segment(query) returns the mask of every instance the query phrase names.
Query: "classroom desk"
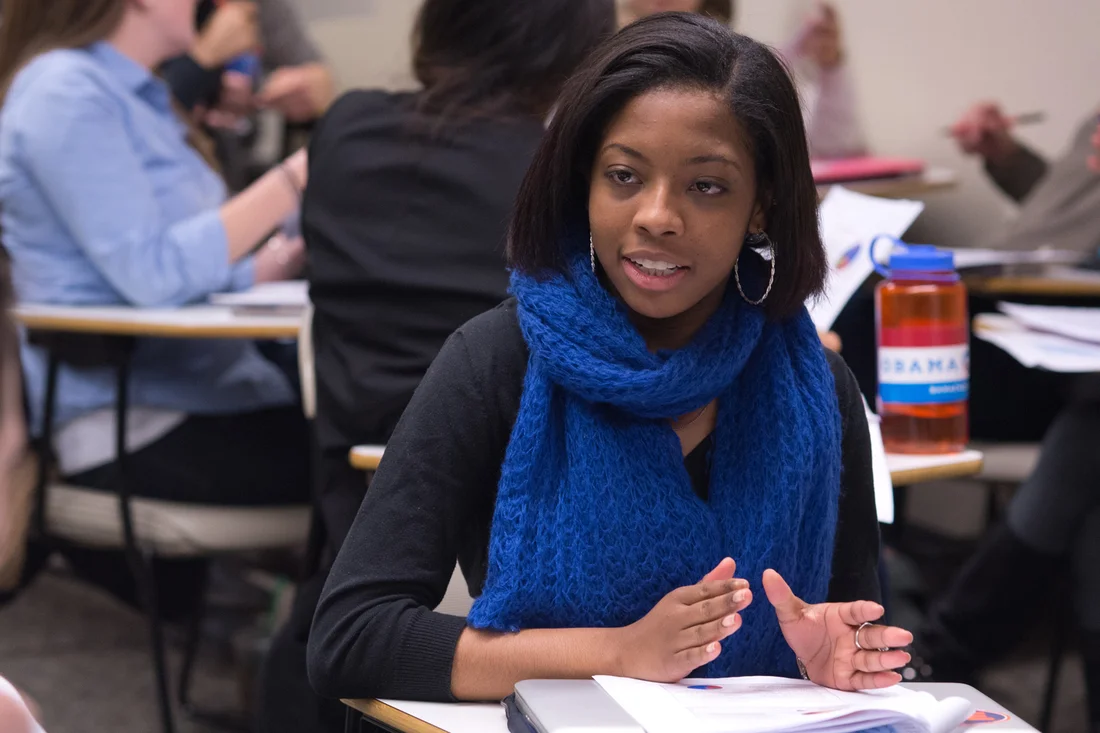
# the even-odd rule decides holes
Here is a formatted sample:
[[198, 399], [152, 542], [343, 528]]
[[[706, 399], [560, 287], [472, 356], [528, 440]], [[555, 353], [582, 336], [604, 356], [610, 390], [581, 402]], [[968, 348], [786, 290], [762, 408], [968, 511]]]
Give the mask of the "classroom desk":
[[[893, 484], [897, 487], [939, 480], [964, 477], [976, 474], [982, 469], [982, 453], [975, 451], [966, 451], [958, 454], [924, 456], [888, 454], [887, 459]], [[349, 455], [350, 464], [358, 470], [371, 471], [376, 470], [382, 455], [382, 448], [378, 446], [359, 446], [352, 449]]]
[[29, 330], [134, 337], [255, 339], [260, 340], [293, 338], [297, 336], [301, 323], [300, 316], [272, 315], [243, 315], [226, 306], [199, 305], [168, 309], [145, 309], [122, 306], [66, 306], [23, 304], [12, 309], [16, 320]]
[[973, 276], [964, 276], [963, 280], [970, 294], [996, 298], [1020, 296], [1070, 298], [1100, 298], [1100, 274], [1087, 273], [1075, 276], [1070, 274], [1052, 273], [1054, 274], [1020, 275]]
[[838, 184], [818, 185], [818, 197], [823, 197], [832, 185], [841, 185], [850, 190], [868, 195], [890, 198], [907, 198], [935, 192], [949, 190], [957, 185], [958, 177], [954, 171], [944, 168], [930, 167], [920, 174], [907, 176], [859, 181], [851, 181]]
[[893, 485], [897, 487], [948, 479], [961, 478], [978, 474], [983, 467], [983, 455], [979, 451], [969, 450], [961, 453], [941, 455], [917, 455], [887, 454], [887, 460]]
[[[363, 700], [343, 700], [346, 705], [368, 720], [396, 733], [507, 733], [506, 716], [502, 705], [495, 703], [431, 703], [400, 701]], [[974, 689], [951, 683], [920, 683], [903, 685], [941, 697], [956, 695], [965, 695], [980, 709], [995, 709], [1000, 706]], [[964, 724], [957, 729], [955, 733], [976, 730]]]

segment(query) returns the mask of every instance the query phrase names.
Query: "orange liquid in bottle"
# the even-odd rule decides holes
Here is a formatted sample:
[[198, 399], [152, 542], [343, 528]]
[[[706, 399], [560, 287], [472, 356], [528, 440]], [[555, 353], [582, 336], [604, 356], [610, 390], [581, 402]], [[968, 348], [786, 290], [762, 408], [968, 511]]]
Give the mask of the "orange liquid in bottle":
[[969, 334], [966, 289], [953, 272], [932, 273], [904, 272], [896, 274], [876, 287], [876, 313], [879, 354], [879, 390], [878, 407], [885, 446], [888, 452], [923, 454], [950, 453], [964, 450], [968, 441], [968, 346]]

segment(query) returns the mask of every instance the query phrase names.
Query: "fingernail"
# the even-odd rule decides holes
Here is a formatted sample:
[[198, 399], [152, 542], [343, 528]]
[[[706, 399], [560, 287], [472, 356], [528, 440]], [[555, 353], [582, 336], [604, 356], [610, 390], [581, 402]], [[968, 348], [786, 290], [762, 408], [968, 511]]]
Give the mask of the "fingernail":
[[733, 594], [732, 600], [736, 603], [742, 603], [746, 598], [747, 591], [743, 590], [737, 592]]
[[907, 664], [912, 660], [912, 656], [908, 653], [905, 653], [905, 663]]
[[712, 653], [716, 650], [717, 646], [716, 642], [711, 642], [706, 648], [706, 652], [708, 653]]
[[729, 628], [735, 625], [737, 621], [737, 614], [732, 614], [727, 616], [722, 619], [722, 626]]

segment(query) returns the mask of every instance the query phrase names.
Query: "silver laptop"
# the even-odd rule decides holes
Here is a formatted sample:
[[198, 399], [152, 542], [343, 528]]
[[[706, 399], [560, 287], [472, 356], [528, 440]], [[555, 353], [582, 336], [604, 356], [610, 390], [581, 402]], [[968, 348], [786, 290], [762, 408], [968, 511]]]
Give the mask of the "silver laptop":
[[[515, 688], [515, 703], [534, 733], [646, 733], [594, 680], [529, 680], [518, 683]], [[948, 683], [925, 684], [913, 683], [904, 687], [930, 693], [938, 699], [949, 697], [960, 697], [969, 700], [977, 709], [975, 724], [962, 725], [956, 733], [1038, 733], [1035, 729], [984, 694], [967, 685]]]

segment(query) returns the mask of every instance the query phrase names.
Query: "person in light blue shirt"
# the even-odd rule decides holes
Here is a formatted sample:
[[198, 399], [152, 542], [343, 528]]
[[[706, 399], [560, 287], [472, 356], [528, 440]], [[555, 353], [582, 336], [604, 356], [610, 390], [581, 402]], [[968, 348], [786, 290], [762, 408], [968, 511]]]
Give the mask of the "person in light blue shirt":
[[[0, 38], [0, 222], [3, 244], [11, 256], [15, 289], [19, 302], [76, 305], [176, 306], [204, 300], [209, 294], [296, 276], [304, 257], [300, 240], [267, 237], [297, 209], [306, 179], [305, 152], [296, 154], [229, 201], [222, 180], [188, 141], [188, 130], [174, 112], [168, 88], [150, 72], [166, 59], [187, 51], [193, 40], [194, 0], [13, 0], [5, 3]], [[308, 436], [288, 379], [249, 342], [146, 339], [138, 343], [132, 362], [130, 430], [135, 494], [178, 501], [242, 505], [304, 503], [308, 494]], [[56, 443], [60, 471], [72, 482], [94, 488], [113, 489], [114, 374], [110, 369], [65, 367], [59, 379]], [[34, 432], [40, 429], [47, 359], [43, 351], [24, 342], [21, 353]]]

